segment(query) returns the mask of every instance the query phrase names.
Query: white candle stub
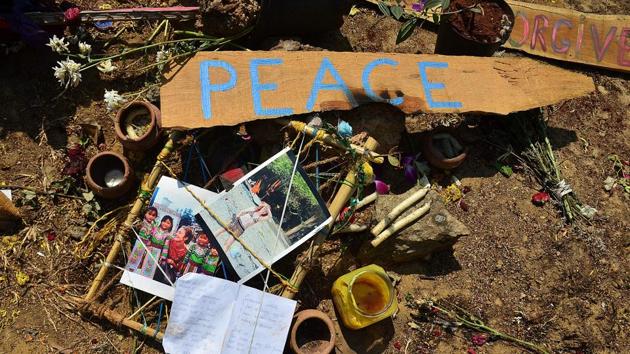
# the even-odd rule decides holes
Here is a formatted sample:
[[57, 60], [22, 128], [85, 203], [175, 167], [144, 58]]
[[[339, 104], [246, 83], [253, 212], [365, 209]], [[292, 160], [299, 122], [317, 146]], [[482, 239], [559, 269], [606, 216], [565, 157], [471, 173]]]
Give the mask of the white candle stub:
[[117, 169], [114, 169], [107, 172], [104, 177], [104, 181], [106, 186], [110, 188], [115, 187], [121, 184], [123, 180], [124, 175], [123, 172]]

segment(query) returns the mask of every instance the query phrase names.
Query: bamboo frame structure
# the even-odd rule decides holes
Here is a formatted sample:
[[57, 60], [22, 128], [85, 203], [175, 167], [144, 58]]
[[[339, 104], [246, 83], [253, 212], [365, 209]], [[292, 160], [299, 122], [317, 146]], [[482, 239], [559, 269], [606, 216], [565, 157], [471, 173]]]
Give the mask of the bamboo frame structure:
[[80, 307], [81, 312], [88, 313], [116, 324], [130, 328], [148, 336], [153, 337], [159, 341], [162, 339], [164, 333], [136, 321], [132, 320], [134, 313], [127, 316], [118, 313], [97, 302], [98, 298], [103, 294], [103, 292], [113, 285], [114, 281], [111, 281], [102, 288], [101, 286], [111, 266], [116, 260], [121, 250], [124, 239], [129, 233], [134, 222], [140, 213], [160, 177], [162, 176], [163, 169], [163, 165], [162, 161], [168, 157], [173, 151], [184, 134], [182, 132], [174, 131], [169, 136], [169, 138], [164, 147], [157, 156], [157, 159], [149, 175], [144, 179], [137, 197], [127, 217], [123, 223], [118, 229], [114, 238], [114, 242], [103, 264], [92, 283], [87, 293], [83, 299], [79, 298], [71, 299], [71, 301]]
[[[165, 333], [132, 319], [136, 317], [138, 309], [133, 313], [128, 315], [123, 315], [98, 302], [99, 298], [115, 283], [115, 278], [103, 286], [101, 286], [105, 278], [120, 252], [124, 240], [142, 209], [163, 172], [164, 166], [163, 161], [173, 150], [183, 135], [181, 132], [171, 132], [169, 139], [160, 153], [152, 170], [144, 182], [127, 218], [119, 228], [115, 236], [113, 245], [109, 252], [103, 265], [96, 276], [84, 298], [73, 298], [69, 300], [79, 307], [81, 313], [90, 314], [119, 326], [123, 326], [160, 341], [161, 341]], [[289, 282], [294, 288], [284, 287], [282, 297], [293, 298], [311, 267], [312, 263], [327, 235], [323, 234], [317, 237], [306, 252], [306, 260], [297, 266]], [[357, 170], [353, 169], [349, 172], [334, 198], [329, 208], [333, 223], [357, 188]], [[369, 137], [363, 147], [360, 147], [360, 160], [374, 160], [373, 152], [379, 145], [375, 139]], [[141, 306], [146, 308], [148, 303]]]

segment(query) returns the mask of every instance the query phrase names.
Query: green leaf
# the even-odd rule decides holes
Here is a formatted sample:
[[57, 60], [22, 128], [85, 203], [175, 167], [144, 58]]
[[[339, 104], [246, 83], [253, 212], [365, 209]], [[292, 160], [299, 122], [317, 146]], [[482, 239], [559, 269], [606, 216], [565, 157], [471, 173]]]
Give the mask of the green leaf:
[[513, 171], [511, 167], [507, 165], [505, 165], [497, 161], [494, 166], [502, 175], [506, 177], [510, 177], [513, 173]]
[[400, 20], [400, 19], [404, 13], [403, 9], [399, 6], [394, 6], [390, 8], [390, 10], [392, 15], [396, 20]]
[[379, 1], [378, 4], [378, 6], [381, 12], [386, 16], [392, 16], [389, 7], [383, 1]]
[[442, 10], [443, 11], [447, 11], [450, 5], [450, 0], [443, 0], [443, 2], [441, 6]]
[[481, 15], [482, 11], [480, 8], [475, 7], [468, 9], [468, 10], [472, 12], [479, 13], [480, 13]]
[[440, 22], [440, 17], [437, 13], [433, 13], [432, 17], [435, 24], [439, 24]]
[[400, 167], [400, 160], [394, 155], [390, 155], [392, 154], [388, 155], [387, 154], [388, 163], [394, 167]]
[[425, 11], [442, 5], [443, 1], [444, 0], [429, 0], [425, 5], [424, 9]]
[[414, 17], [414, 18], [407, 20], [401, 27], [397, 35], [396, 42], [396, 44], [398, 44], [410, 37], [414, 30], [416, 26], [417, 22], [417, 18]]

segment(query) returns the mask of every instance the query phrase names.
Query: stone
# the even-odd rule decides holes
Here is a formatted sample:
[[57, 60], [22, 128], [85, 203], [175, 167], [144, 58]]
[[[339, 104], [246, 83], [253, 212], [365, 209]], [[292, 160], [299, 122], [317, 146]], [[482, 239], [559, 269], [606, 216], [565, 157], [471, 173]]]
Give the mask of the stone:
[[[359, 251], [359, 258], [365, 262], [375, 261], [387, 263], [392, 262], [399, 263], [419, 259], [423, 259], [438, 251], [451, 248], [459, 238], [470, 234], [468, 227], [461, 222], [446, 210], [441, 196], [432, 190], [418, 203], [407, 210], [400, 218], [413, 211], [427, 201], [431, 200], [431, 206], [430, 211], [414, 223], [390, 237], [377, 247], [373, 247], [368, 239]], [[380, 195], [376, 202], [374, 217], [374, 224], [381, 220], [397, 205], [414, 193], [418, 187], [399, 195]]]

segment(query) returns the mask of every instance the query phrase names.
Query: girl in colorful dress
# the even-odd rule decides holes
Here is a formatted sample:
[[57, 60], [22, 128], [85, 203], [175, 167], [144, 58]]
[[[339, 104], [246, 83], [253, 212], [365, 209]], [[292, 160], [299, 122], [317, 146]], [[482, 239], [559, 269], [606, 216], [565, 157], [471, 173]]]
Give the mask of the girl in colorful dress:
[[[160, 262], [160, 266], [173, 284], [175, 282], [179, 274], [184, 269], [184, 260], [188, 252], [187, 244], [190, 242], [193, 236], [193, 232], [191, 228], [187, 226], [179, 228], [174, 237], [167, 240], [162, 252]], [[156, 278], [158, 278], [163, 274], [156, 274]]]
[[196, 273], [202, 270], [207, 257], [210, 252], [210, 250], [208, 246], [209, 242], [208, 236], [205, 232], [201, 231], [198, 235], [196, 243], [190, 247], [184, 261], [186, 265], [184, 272], [185, 273], [191, 272]]
[[129, 257], [127, 265], [127, 269], [132, 272], [136, 272], [139, 268], [139, 266], [144, 260], [146, 253], [146, 246], [149, 244], [151, 235], [154, 233], [156, 228], [155, 221], [158, 215], [158, 210], [154, 207], [151, 206], [146, 209], [138, 234], [140, 240], [136, 241]]
[[160, 259], [163, 247], [165, 246], [166, 240], [170, 238], [171, 236], [173, 225], [173, 217], [166, 215], [162, 218], [159, 226], [151, 236], [147, 248], [149, 254], [146, 255], [141, 267], [141, 274], [152, 279], [155, 273], [157, 266], [157, 261]]
[[214, 275], [218, 266], [219, 262], [219, 255], [217, 249], [213, 248], [210, 248], [210, 250], [207, 255], [202, 266], [203, 270], [203, 273], [207, 275]]

